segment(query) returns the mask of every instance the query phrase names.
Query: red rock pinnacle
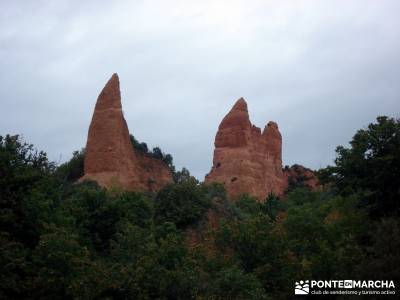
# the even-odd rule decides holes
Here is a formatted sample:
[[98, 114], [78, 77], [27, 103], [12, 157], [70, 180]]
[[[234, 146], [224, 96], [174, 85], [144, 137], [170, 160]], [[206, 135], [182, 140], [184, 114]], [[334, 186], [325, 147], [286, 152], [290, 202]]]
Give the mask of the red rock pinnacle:
[[89, 179], [97, 181], [101, 185], [107, 187], [118, 187], [130, 190], [150, 190], [159, 188], [167, 183], [172, 181], [171, 173], [166, 165], [162, 162], [134, 152], [130, 139], [128, 127], [123, 115], [121, 101], [119, 79], [117, 74], [113, 74], [103, 89], [98, 97], [91, 123], [89, 129], [85, 155], [84, 170], [85, 174], [82, 179]]
[[285, 186], [282, 170], [281, 148], [282, 140], [277, 124], [273, 122], [269, 122], [261, 135], [261, 129], [251, 124], [248, 113], [247, 104], [243, 98], [240, 98], [222, 121], [216, 133], [213, 166], [209, 174], [206, 175], [205, 182], [220, 182], [224, 184], [230, 197], [236, 197], [242, 194], [248, 194], [253, 196], [262, 201], [271, 192], [279, 195], [283, 194]]
[[98, 98], [96, 105], [95, 110], [108, 109], [112, 108], [121, 109], [122, 107], [121, 102], [120, 87], [118, 74], [114, 73], [105, 86], [101, 92]]

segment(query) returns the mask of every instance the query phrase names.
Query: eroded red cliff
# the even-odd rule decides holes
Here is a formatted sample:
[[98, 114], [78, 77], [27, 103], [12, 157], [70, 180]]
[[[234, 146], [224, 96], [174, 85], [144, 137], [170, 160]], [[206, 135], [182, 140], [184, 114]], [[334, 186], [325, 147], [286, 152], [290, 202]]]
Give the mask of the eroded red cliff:
[[130, 141], [128, 126], [124, 118], [122, 110], [119, 79], [117, 74], [113, 74], [111, 78], [105, 86], [98, 97], [91, 123], [89, 129], [85, 154], [84, 169], [85, 174], [80, 180], [88, 179], [95, 180], [102, 186], [109, 188], [113, 187], [137, 191], [156, 191], [172, 181], [172, 173], [166, 164], [160, 160], [155, 159], [146, 155], [135, 152]]
[[219, 126], [216, 136], [213, 163], [210, 173], [206, 175], [205, 182], [219, 182], [224, 184], [228, 194], [232, 199], [243, 194], [248, 194], [255, 197], [261, 201], [265, 199], [270, 192], [280, 195], [283, 194], [286, 186], [282, 168], [282, 138], [277, 125], [275, 122], [269, 122], [261, 133], [261, 129], [251, 124], [248, 113], [247, 104], [243, 98], [240, 98], [224, 118]]
[[289, 191], [295, 188], [300, 187], [304, 187], [312, 191], [319, 190], [320, 186], [318, 179], [314, 171], [305, 167], [301, 165], [296, 164], [290, 167], [286, 166], [283, 170], [284, 175], [285, 179], [285, 185], [286, 183], [285, 191]]

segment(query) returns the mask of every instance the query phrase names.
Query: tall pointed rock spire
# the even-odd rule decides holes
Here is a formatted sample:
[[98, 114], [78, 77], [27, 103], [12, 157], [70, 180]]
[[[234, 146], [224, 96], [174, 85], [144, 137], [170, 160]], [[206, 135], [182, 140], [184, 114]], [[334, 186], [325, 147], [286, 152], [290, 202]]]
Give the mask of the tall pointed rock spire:
[[96, 110], [113, 108], [120, 109], [122, 108], [121, 101], [120, 87], [119, 78], [117, 73], [114, 73], [107, 83], [106, 84], [98, 97], [98, 99], [96, 105]]
[[234, 105], [227, 115], [223, 119], [219, 126], [215, 142], [215, 147], [240, 147], [246, 145], [248, 141], [251, 127], [251, 123], [249, 119], [246, 101], [241, 97]]
[[243, 97], [242, 97], [238, 99], [232, 108], [231, 111], [235, 111], [237, 110], [244, 111], [248, 112], [247, 103]]
[[282, 171], [281, 150], [281, 145], [282, 141], [277, 124], [270, 121], [261, 135], [261, 129], [251, 124], [249, 117], [246, 100], [240, 98], [224, 118], [219, 126], [215, 141], [215, 146], [213, 162], [213, 166], [209, 174], [206, 175], [205, 182], [219, 182], [224, 184], [229, 196], [234, 198], [243, 194], [249, 194], [263, 201], [270, 192], [281, 195], [284, 189], [284, 179]]
[[282, 164], [282, 137], [279, 131], [278, 126], [276, 122], [270, 121], [265, 127], [262, 135], [264, 143], [265, 143], [267, 148], [272, 156], [281, 164]]
[[85, 178], [89, 178], [97, 181], [104, 186], [109, 186], [112, 184], [119, 186], [128, 186], [134, 184], [138, 181], [135, 170], [135, 157], [130, 140], [128, 127], [122, 112], [119, 79], [117, 74], [113, 74], [103, 89], [98, 97], [92, 119], [89, 129], [84, 162]]
[[113, 74], [99, 95], [96, 104], [89, 130], [85, 154], [84, 169], [85, 174], [80, 180], [88, 179], [96, 181], [100, 185], [108, 188], [113, 187], [121, 188], [126, 190], [143, 191], [153, 191], [158, 190], [172, 181], [172, 175], [171, 171], [165, 163], [148, 155], [143, 153], [139, 153], [134, 150], [130, 139], [128, 127], [123, 115], [122, 109], [119, 79], [117, 74]]

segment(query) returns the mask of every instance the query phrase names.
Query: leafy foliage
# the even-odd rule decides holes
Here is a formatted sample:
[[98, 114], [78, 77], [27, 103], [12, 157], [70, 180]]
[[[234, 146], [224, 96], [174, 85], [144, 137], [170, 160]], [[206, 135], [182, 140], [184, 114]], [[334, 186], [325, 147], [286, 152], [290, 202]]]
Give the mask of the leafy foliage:
[[194, 185], [198, 184], [199, 183], [197, 179], [190, 174], [189, 170], [184, 167], [183, 167], [181, 171], [177, 171], [173, 173], [173, 179], [175, 183], [190, 183]]
[[[37, 228], [39, 220], [37, 218], [39, 214], [44, 214], [50, 203], [42, 197], [41, 192], [52, 193], [54, 188], [54, 180], [51, 175], [54, 173], [54, 164], [49, 162], [45, 153], [36, 151], [33, 146], [21, 141], [18, 136], [12, 136], [8, 135], [4, 137], [0, 136], [0, 208], [1, 214], [0, 223], [0, 227], [2, 231], [17, 241], [29, 246], [34, 246], [38, 240], [38, 235]], [[35, 211], [29, 209], [31, 205], [35, 205], [42, 206]]]
[[[185, 168], [173, 174], [175, 183], [165, 187], [155, 195], [116, 191], [106, 191], [94, 182], [72, 183], [81, 174], [84, 151], [76, 152], [70, 161], [58, 167], [48, 161], [46, 154], [25, 143], [17, 136], [0, 137], [0, 299], [239, 299], [287, 299], [293, 297], [294, 282], [300, 279], [311, 278], [398, 279], [400, 260], [399, 250], [398, 187], [398, 121], [381, 116], [376, 123], [356, 133], [349, 149], [338, 147], [336, 165], [320, 171], [321, 180], [326, 183], [324, 190], [313, 192], [301, 187], [294, 188], [283, 200], [270, 194], [263, 203], [245, 194], [234, 202], [227, 198], [223, 186], [219, 184], [201, 185]], [[156, 149], [156, 155], [164, 154]]]
[[177, 228], [182, 229], [195, 224], [205, 213], [208, 208], [210, 208], [211, 203], [200, 186], [194, 184], [193, 182], [189, 181], [166, 186], [160, 191], [155, 199], [154, 205], [155, 207], [155, 222], [158, 223], [170, 222], [175, 224]]
[[365, 129], [358, 130], [354, 136], [350, 143], [350, 148], [346, 148], [342, 146], [337, 147], [336, 151], [337, 155], [334, 166], [329, 167], [320, 171], [320, 176], [323, 181], [332, 183], [342, 194], [347, 195], [355, 193], [362, 193], [363, 205], [368, 206], [372, 215], [377, 217], [385, 215], [400, 215], [400, 120], [382, 116], [377, 118], [377, 122], [371, 124]]
[[80, 150], [82, 151], [74, 151], [71, 159], [58, 167], [57, 170], [57, 174], [64, 180], [69, 182], [73, 182], [77, 180], [84, 175], [84, 166], [85, 148], [84, 148]]
[[149, 156], [162, 161], [167, 164], [167, 166], [172, 170], [170, 171], [175, 172], [175, 167], [173, 163], [173, 158], [171, 154], [167, 154], [162, 151], [159, 147], [155, 147], [150, 151], [148, 148], [147, 144], [144, 142], [139, 142], [134, 136], [130, 134], [130, 139], [133, 147], [138, 153], [149, 155]]

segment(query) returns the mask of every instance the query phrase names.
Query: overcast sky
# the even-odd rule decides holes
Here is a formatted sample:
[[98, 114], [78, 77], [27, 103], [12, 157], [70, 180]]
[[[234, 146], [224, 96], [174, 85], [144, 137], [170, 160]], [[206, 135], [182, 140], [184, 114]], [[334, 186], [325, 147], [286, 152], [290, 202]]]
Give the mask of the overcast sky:
[[400, 116], [400, 1], [350, 1], [281, 1], [166, 1], [14, 1], [0, 0], [0, 134], [23, 134], [25, 140], [48, 153], [50, 159], [61, 163], [70, 158], [72, 151], [85, 146], [88, 128], [97, 96], [113, 72], [117, 72], [120, 78], [123, 109], [131, 133], [151, 146], [159, 146], [166, 152], [171, 153], [178, 168], [185, 166], [201, 180], [211, 167], [214, 139], [219, 123], [237, 99], [243, 96], [247, 101], [252, 123], [262, 128], [270, 119], [277, 122], [283, 137], [283, 165], [298, 163], [315, 169], [333, 163], [336, 145], [347, 144], [356, 131], [374, 121], [377, 115]]

